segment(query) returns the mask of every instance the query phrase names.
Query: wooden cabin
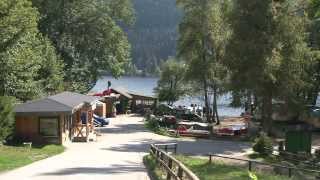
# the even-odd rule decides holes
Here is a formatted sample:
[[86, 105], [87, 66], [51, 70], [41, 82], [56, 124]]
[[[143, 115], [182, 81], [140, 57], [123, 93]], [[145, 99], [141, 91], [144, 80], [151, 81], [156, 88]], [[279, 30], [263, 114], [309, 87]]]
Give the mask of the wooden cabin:
[[31, 142], [38, 144], [47, 143], [64, 144], [73, 141], [87, 142], [91, 138], [95, 137], [93, 121], [93, 113], [96, 107], [96, 104], [100, 98], [99, 97], [89, 96], [71, 92], [64, 92], [62, 93], [45, 98], [20, 104], [15, 107], [15, 133], [21, 140]]
[[157, 102], [157, 98], [152, 96], [149, 96], [137, 93], [130, 92], [129, 94], [132, 96], [132, 100], [131, 107], [132, 112], [137, 113], [144, 113], [146, 109], [148, 109], [153, 110], [156, 106]]

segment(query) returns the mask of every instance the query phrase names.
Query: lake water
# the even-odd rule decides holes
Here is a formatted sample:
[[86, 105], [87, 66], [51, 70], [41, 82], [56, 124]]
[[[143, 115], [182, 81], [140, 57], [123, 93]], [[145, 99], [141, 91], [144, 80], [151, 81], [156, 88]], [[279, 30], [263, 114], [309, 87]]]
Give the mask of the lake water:
[[[107, 82], [111, 80], [111, 87], [117, 88], [115, 87], [127, 89], [129, 91], [140, 93], [147, 95], [154, 95], [154, 91], [153, 90], [157, 85], [158, 78], [142, 77], [123, 77], [119, 79], [114, 79], [113, 77], [109, 76], [104, 76], [97, 81], [96, 86], [90, 91], [95, 92], [101, 92], [107, 88]], [[219, 115], [224, 116], [239, 116], [243, 110], [244, 109], [238, 108], [232, 108], [227, 105], [230, 103], [230, 96], [226, 95], [219, 97], [218, 104], [218, 109]], [[182, 99], [175, 103], [175, 105], [182, 105], [189, 106], [192, 104], [196, 104], [201, 106], [205, 106], [202, 99], [198, 97], [187, 97]]]

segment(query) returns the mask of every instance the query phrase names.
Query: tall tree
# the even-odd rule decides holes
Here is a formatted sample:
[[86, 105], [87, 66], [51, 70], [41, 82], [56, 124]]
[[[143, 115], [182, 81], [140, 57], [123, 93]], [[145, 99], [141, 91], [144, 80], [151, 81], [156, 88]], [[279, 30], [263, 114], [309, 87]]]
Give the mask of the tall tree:
[[296, 4], [299, 1], [291, 1], [287, 0], [281, 1], [265, 0], [267, 1], [245, 0], [236, 0], [233, 12], [231, 16], [232, 20], [232, 24], [233, 34], [227, 48], [229, 57], [228, 57], [227, 65], [232, 73], [231, 79], [234, 91], [242, 92], [247, 91], [256, 96], [261, 104], [264, 131], [271, 132], [272, 119], [271, 116], [273, 111], [272, 104], [273, 99], [279, 99], [284, 100], [287, 104], [296, 102], [296, 93], [301, 87], [305, 85], [302, 77], [305, 72], [304, 64], [308, 62], [307, 55], [309, 51], [305, 42], [305, 16], [296, 10]]
[[213, 109], [219, 123], [219, 119], [217, 109], [217, 94], [221, 80], [226, 77], [224, 73], [226, 73], [222, 63], [225, 55], [225, 49], [230, 32], [228, 23], [226, 20], [226, 12], [228, 12], [229, 6], [229, 1], [211, 0], [191, 1], [193, 0], [178, 0], [177, 4], [183, 9], [184, 15], [179, 27], [180, 34], [178, 44], [178, 56], [187, 62], [187, 79], [198, 82], [196, 84], [201, 83], [201, 87], [204, 94], [207, 121], [211, 121], [210, 106], [210, 99], [209, 94], [212, 89], [213, 92]]
[[95, 84], [101, 72], [107, 70], [117, 77], [124, 73], [124, 68], [128, 63], [130, 59], [130, 47], [126, 35], [118, 24], [130, 24], [134, 21], [133, 11], [130, 0], [123, 0], [115, 1], [107, 0], [103, 1], [97, 0], [79, 0], [75, 1], [69, 0], [59, 0], [55, 1], [47, 0], [33, 0], [34, 6], [39, 9], [41, 16], [39, 27], [40, 31], [47, 36], [53, 43], [58, 53], [64, 61], [67, 87], [73, 90], [84, 92], [90, 90]]
[[313, 58], [313, 62], [310, 65], [307, 77], [309, 78], [311, 86], [309, 86], [307, 95], [308, 102], [309, 104], [316, 105], [317, 100], [320, 92], [320, 38], [319, 34], [320, 30], [320, 1], [316, 0], [311, 0], [308, 7], [308, 15], [311, 22], [309, 29], [310, 33], [309, 44], [312, 49]]
[[174, 102], [179, 100], [179, 98], [186, 94], [188, 89], [186, 84], [184, 80], [185, 70], [184, 64], [174, 59], [169, 59], [163, 64], [161, 68], [160, 79], [159, 79], [157, 87], [156, 86], [155, 91], [157, 94], [160, 102], [161, 101], [166, 101], [169, 105], [173, 105]]
[[[46, 89], [42, 86], [48, 85], [52, 85], [51, 91], [57, 90], [62, 78], [60, 66], [46, 66], [46, 61], [54, 61], [61, 64], [55, 55], [54, 50], [50, 43], [47, 39], [42, 37], [37, 28], [39, 16], [38, 11], [34, 8], [32, 6], [31, 2], [27, 0], [5, 0], [0, 2], [0, 65], [0, 95], [3, 96], [5, 95], [14, 96], [23, 101], [31, 99], [42, 94], [46, 93]], [[56, 68], [54, 72], [41, 75], [39, 74], [39, 70], [44, 68], [49, 69]], [[55, 72], [56, 80], [53, 86], [51, 83], [51, 75]], [[45, 55], [51, 52], [51, 60]], [[49, 80], [43, 83], [44, 79]]]

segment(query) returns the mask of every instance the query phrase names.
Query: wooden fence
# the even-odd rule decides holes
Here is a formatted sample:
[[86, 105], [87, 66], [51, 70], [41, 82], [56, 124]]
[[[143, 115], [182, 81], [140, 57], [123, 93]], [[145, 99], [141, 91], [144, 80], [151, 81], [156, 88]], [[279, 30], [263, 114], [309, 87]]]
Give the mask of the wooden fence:
[[[169, 144], [152, 144], [150, 150], [150, 154], [155, 157], [158, 164], [165, 169], [167, 176], [166, 174], [166, 179], [169, 180], [173, 179], [178, 180], [182, 180], [186, 179], [191, 180], [199, 180], [199, 178], [192, 172], [180, 162], [170, 155], [169, 155], [167, 151], [172, 148], [176, 154], [177, 150], [177, 144], [175, 143], [171, 143]], [[166, 152], [162, 150], [161, 148], [165, 148]]]
[[208, 154], [209, 159], [209, 163], [212, 163], [212, 158], [214, 157], [226, 159], [239, 161], [246, 162], [247, 162], [249, 172], [253, 170], [253, 164], [266, 166], [274, 168], [279, 168], [287, 170], [287, 173], [288, 177], [292, 177], [293, 172], [296, 171], [301, 171], [299, 172], [314, 174], [314, 178], [316, 179], [320, 179], [320, 171], [307, 169], [300, 168], [294, 167], [286, 166], [275, 164], [266, 163], [258, 161], [243, 159], [229, 157], [213, 154]]

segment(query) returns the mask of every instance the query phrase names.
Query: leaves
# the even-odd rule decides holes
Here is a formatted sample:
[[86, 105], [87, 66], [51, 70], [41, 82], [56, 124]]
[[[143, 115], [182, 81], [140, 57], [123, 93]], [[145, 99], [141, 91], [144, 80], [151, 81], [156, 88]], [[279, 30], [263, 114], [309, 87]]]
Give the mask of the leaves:
[[166, 101], [171, 105], [181, 97], [187, 93], [187, 84], [186, 86], [184, 80], [185, 70], [185, 66], [182, 62], [178, 62], [174, 59], [169, 59], [162, 65], [160, 77], [158, 84], [155, 90], [158, 95], [159, 101]]
[[125, 23], [132, 24], [134, 19], [132, 6], [129, 0], [114, 1], [82, 0], [77, 1], [65, 0], [52, 1], [40, 0], [34, 0], [34, 5], [39, 9], [41, 16], [39, 27], [40, 31], [47, 36], [53, 43], [57, 51], [65, 63], [65, 79], [68, 89], [78, 91], [85, 92], [91, 89], [94, 85], [102, 71], [107, 71], [118, 77], [124, 73], [124, 69], [130, 60], [130, 47], [126, 35], [117, 23]]

